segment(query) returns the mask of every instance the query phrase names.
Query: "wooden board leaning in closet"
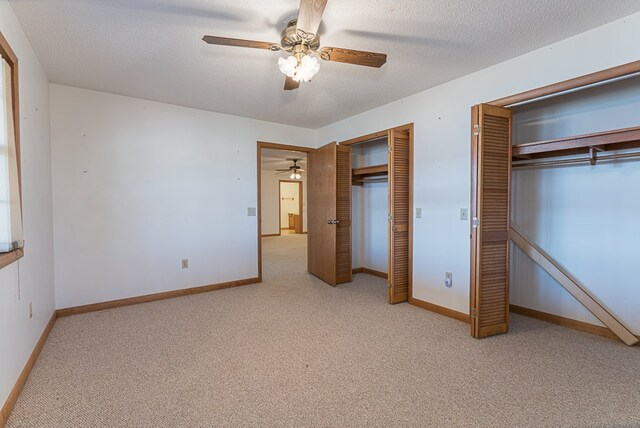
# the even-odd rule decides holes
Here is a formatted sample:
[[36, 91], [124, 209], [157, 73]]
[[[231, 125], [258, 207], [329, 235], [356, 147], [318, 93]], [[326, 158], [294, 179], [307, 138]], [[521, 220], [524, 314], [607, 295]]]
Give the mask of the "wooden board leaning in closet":
[[506, 108], [484, 104], [472, 107], [472, 119], [471, 212], [472, 217], [471, 242], [471, 278], [470, 301], [471, 335], [478, 338], [504, 333], [508, 331], [509, 312], [509, 272], [511, 164], [512, 154], [511, 127], [511, 111]]

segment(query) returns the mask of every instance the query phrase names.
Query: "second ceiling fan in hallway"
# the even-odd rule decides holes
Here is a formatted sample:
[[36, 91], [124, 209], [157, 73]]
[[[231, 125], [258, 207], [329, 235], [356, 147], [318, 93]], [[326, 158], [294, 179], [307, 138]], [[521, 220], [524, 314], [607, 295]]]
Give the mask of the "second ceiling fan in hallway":
[[276, 171], [278, 175], [286, 174], [290, 174], [289, 178], [299, 180], [302, 178], [301, 174], [307, 171], [300, 166], [296, 163], [302, 159], [291, 158], [287, 161], [292, 161], [294, 165], [292, 165], [286, 169], [277, 169]]

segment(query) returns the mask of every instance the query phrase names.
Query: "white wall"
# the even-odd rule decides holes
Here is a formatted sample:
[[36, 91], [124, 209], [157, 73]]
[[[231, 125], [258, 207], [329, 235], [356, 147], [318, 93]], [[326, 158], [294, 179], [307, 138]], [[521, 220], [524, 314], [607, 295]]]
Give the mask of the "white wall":
[[352, 265], [355, 268], [363, 267], [387, 273], [388, 269], [388, 183], [369, 183], [362, 186], [353, 186], [352, 193]]
[[[387, 273], [388, 266], [388, 183], [368, 183], [361, 186], [353, 186], [352, 191], [352, 267], [357, 268], [363, 267]], [[381, 141], [352, 146], [352, 163], [354, 168], [384, 164], [388, 163], [388, 143], [385, 139]]]
[[[56, 307], [61, 308], [253, 277], [257, 277], [257, 217], [247, 217], [247, 207], [257, 207], [256, 147], [257, 140], [312, 147], [316, 140], [315, 131], [57, 85], [51, 86], [55, 251]], [[189, 259], [189, 269], [181, 270], [181, 259]]]
[[274, 171], [262, 170], [261, 173], [261, 218], [262, 224], [261, 231], [262, 235], [274, 235], [280, 233], [279, 222], [278, 191], [278, 179]]
[[[415, 123], [415, 173], [414, 206], [423, 208], [423, 218], [414, 220], [414, 267], [413, 288], [415, 297], [468, 314], [469, 288], [469, 222], [459, 220], [459, 209], [469, 207], [470, 121], [470, 109], [472, 105], [637, 60], [640, 56], [640, 13], [626, 18], [406, 98], [328, 126], [319, 130], [319, 144], [334, 140], [340, 141], [411, 122]], [[617, 299], [606, 303], [617, 311], [633, 302]], [[454, 273], [453, 288], [446, 288], [443, 284], [446, 271]], [[637, 334], [640, 330], [640, 323], [630, 324]]]
[[[265, 170], [261, 170], [261, 195], [262, 199], [261, 203], [262, 215], [262, 235], [272, 235], [280, 233], [279, 208], [279, 181], [284, 176], [276, 175], [276, 171]], [[302, 174], [303, 192], [303, 232], [307, 232], [307, 189], [306, 174]]]
[[[49, 88], [46, 76], [16, 18], [8, 1], [0, 0], [0, 30], [16, 53], [19, 62], [22, 183], [23, 213], [25, 244], [25, 258], [0, 270], [0, 408], [4, 403], [54, 311], [52, 202], [51, 197], [51, 155], [49, 133]], [[33, 305], [33, 318], [29, 319], [28, 307], [30, 301]]]
[[[615, 313], [631, 326], [640, 326], [640, 315], [636, 302], [640, 302], [640, 288], [636, 285], [640, 274], [640, 264], [636, 262], [640, 253], [640, 230], [637, 219], [640, 208], [640, 160], [609, 163], [604, 162], [593, 166], [586, 164], [559, 167], [513, 170], [513, 224], [567, 268]], [[514, 108], [514, 143], [537, 141], [640, 125], [640, 76]], [[538, 266], [515, 246], [513, 250], [511, 302], [517, 304], [597, 324], [602, 324]]]

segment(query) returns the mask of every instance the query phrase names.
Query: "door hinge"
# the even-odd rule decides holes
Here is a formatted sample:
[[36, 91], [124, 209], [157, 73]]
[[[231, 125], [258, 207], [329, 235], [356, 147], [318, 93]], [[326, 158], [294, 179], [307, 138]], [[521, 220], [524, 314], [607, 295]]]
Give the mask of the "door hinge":
[[388, 152], [392, 152], [392, 146], [390, 145], [388, 145]]
[[393, 216], [392, 214], [388, 214], [388, 221], [391, 222], [393, 221]]
[[474, 309], [471, 309], [470, 313], [470, 317], [473, 319], [477, 319], [477, 309], [473, 308]]
[[474, 125], [474, 128], [473, 135], [476, 136], [480, 135], [482, 129], [480, 125]]
[[472, 228], [477, 229], [479, 227], [480, 223], [480, 221], [478, 217], [473, 217], [472, 222]]

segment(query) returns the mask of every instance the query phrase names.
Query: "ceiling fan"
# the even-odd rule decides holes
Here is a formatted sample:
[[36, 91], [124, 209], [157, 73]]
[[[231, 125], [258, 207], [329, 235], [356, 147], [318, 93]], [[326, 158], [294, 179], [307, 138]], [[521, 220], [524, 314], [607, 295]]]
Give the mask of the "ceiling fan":
[[297, 18], [289, 21], [286, 28], [281, 32], [281, 44], [213, 36], [204, 36], [203, 40], [209, 44], [233, 46], [262, 49], [273, 51], [283, 51], [293, 54], [287, 58], [279, 58], [279, 68], [286, 76], [284, 90], [298, 89], [300, 82], [309, 82], [319, 70], [320, 65], [315, 55], [326, 61], [332, 61], [379, 68], [386, 63], [386, 54], [331, 47], [320, 48], [320, 40], [317, 32], [320, 25], [327, 0], [301, 0]]
[[285, 159], [294, 163], [286, 169], [276, 169], [277, 174], [290, 174], [290, 179], [301, 179], [301, 174], [307, 171], [301, 167], [296, 164], [302, 159], [289, 158], [291, 159]]

